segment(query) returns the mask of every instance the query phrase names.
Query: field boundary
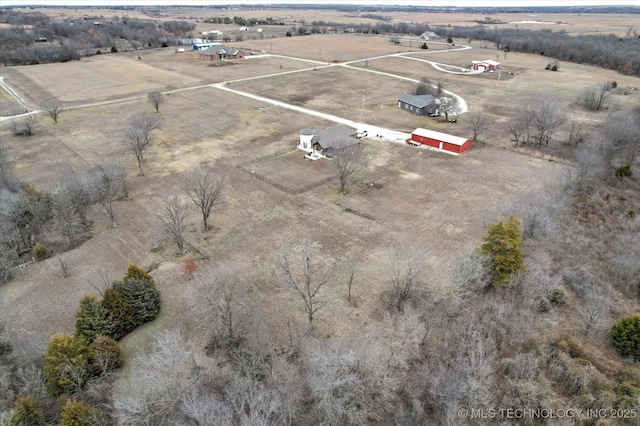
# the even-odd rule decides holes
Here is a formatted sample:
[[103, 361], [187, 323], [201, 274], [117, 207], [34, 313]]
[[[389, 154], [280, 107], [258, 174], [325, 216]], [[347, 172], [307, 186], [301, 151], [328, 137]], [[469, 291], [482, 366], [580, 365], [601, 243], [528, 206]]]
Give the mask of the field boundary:
[[279, 189], [292, 195], [297, 195], [308, 191], [317, 187], [333, 181], [335, 177], [331, 176], [304, 186], [299, 188], [291, 188], [256, 172], [247, 167], [248, 166], [282, 156], [290, 154], [296, 151], [294, 148], [293, 150], [276, 152], [245, 162], [236, 165], [236, 168]]

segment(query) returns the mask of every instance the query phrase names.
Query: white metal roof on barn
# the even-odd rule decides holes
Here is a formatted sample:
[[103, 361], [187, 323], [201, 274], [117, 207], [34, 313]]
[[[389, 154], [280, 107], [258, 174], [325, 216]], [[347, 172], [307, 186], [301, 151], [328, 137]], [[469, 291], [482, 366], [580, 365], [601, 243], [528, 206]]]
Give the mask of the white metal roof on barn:
[[468, 141], [468, 139], [448, 134], [426, 129], [422, 128], [418, 128], [412, 132], [414, 134], [420, 136], [426, 137], [437, 140], [461, 146]]

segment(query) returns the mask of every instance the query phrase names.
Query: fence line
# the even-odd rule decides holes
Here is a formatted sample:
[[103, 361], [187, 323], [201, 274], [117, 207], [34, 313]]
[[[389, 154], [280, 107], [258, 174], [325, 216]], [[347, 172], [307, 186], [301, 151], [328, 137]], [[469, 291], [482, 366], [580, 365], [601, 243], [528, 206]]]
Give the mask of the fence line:
[[293, 189], [283, 185], [265, 176], [261, 175], [246, 167], [259, 162], [264, 161], [294, 152], [295, 150], [283, 152], [277, 152], [245, 162], [236, 165], [236, 168], [277, 188], [292, 195], [296, 195], [305, 192], [332, 181], [336, 177], [331, 176], [316, 182], [312, 183], [301, 188]]

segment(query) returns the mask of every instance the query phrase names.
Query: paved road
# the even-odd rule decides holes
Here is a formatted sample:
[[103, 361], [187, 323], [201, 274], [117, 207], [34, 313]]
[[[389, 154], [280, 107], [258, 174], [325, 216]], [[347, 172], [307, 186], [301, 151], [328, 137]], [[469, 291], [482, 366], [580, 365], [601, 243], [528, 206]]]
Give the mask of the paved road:
[[[337, 66], [347, 67], [361, 71], [383, 75], [393, 78], [419, 83], [418, 80], [391, 73], [384, 72], [353, 66], [352, 64], [389, 57], [395, 57], [428, 63], [441, 72], [464, 75], [477, 74], [477, 72], [454, 66], [411, 56], [414, 52], [404, 52], [362, 59], [340, 63], [330, 63], [281, 55], [265, 54], [246, 57], [255, 60], [266, 57], [280, 57], [310, 63], [313, 67], [279, 73], [269, 74], [212, 84], [186, 87], [162, 92], [166, 94], [212, 87], [273, 105], [318, 117], [363, 131], [367, 131], [369, 139], [397, 143], [402, 143], [409, 138], [410, 134], [354, 121], [302, 107], [236, 90], [230, 88], [229, 84], [235, 82], [266, 78], [273, 76], [304, 72], [321, 68]], [[22, 99], [18, 93], [5, 83], [4, 79], [0, 76], [0, 86], [5, 90], [23, 107], [29, 112], [12, 116], [0, 117], [0, 121], [9, 120], [45, 112], [29, 105]], [[66, 109], [78, 109], [131, 101], [145, 98], [146, 94], [106, 101], [88, 103], [69, 107]], [[457, 98], [458, 106], [456, 113], [460, 114], [466, 112], [468, 108], [463, 98], [450, 91], [446, 90], [444, 92], [453, 97]], [[462, 45], [453, 49], [419, 53], [437, 54], [453, 51], [472, 49], [471, 46]]]

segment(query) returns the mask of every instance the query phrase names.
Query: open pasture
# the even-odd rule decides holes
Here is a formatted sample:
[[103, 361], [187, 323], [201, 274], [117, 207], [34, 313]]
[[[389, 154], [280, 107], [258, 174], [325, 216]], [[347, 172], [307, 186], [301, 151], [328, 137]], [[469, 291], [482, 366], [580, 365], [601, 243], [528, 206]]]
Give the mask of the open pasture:
[[[64, 111], [57, 125], [43, 115], [33, 138], [10, 137], [10, 122], [0, 123], [17, 175], [39, 188], [48, 188], [68, 171], [82, 172], [100, 164], [124, 164], [129, 172], [132, 200], [115, 202], [118, 228], [110, 228], [101, 209], [92, 211], [93, 238], [69, 253], [71, 276], [65, 280], [58, 277], [54, 258], [30, 266], [2, 288], [2, 310], [12, 306], [28, 306], [32, 293], [54, 302], [34, 305], [27, 328], [40, 336], [73, 330], [75, 308], [80, 295], [92, 291], [84, 279], [104, 266], [118, 276], [130, 262], [157, 266], [154, 271], [167, 311], [166, 323], [183, 324], [191, 320], [186, 313], [188, 283], [181, 272], [181, 260], [162, 237], [155, 213], [159, 198], [181, 189], [182, 173], [197, 163], [211, 164], [225, 177], [224, 203], [214, 211], [213, 231], [202, 235], [195, 209], [190, 209], [187, 241], [217, 264], [236, 263], [255, 277], [255, 306], [273, 307], [292, 300], [288, 290], [279, 285], [273, 263], [279, 244], [288, 245], [304, 237], [317, 241], [323, 252], [346, 263], [355, 262], [362, 272], [361, 304], [356, 314], [343, 299], [344, 282], [333, 282], [327, 293], [335, 308], [320, 316], [319, 329], [325, 335], [348, 334], [380, 314], [380, 295], [385, 289], [390, 246], [419, 248], [426, 254], [435, 281], [454, 257], [480, 243], [489, 214], [508, 199], [554, 181], [563, 166], [555, 162], [527, 157], [502, 148], [512, 145], [502, 123], [523, 103], [536, 96], [559, 98], [569, 104], [586, 84], [616, 79], [619, 85], [633, 85], [636, 80], [613, 72], [575, 64], [563, 64], [557, 73], [543, 70], [548, 58], [511, 53], [501, 61], [505, 70], [518, 70], [497, 84], [496, 73], [465, 77], [438, 71], [428, 64], [404, 58], [365, 59], [391, 53], [410, 51], [416, 57], [462, 66], [472, 59], [491, 59], [501, 52], [489, 49], [434, 53], [392, 44], [386, 37], [333, 35], [237, 42], [233, 45], [269, 52], [298, 56], [306, 60], [264, 56], [248, 59], [236, 65], [211, 67], [192, 53], [178, 54], [169, 49], [103, 55], [64, 64], [0, 69], [0, 74], [32, 103], [56, 96], [73, 105], [133, 97], [138, 99]], [[223, 81], [250, 79], [230, 82], [232, 88], [370, 124], [406, 131], [422, 126], [465, 136], [463, 124], [438, 123], [396, 108], [396, 97], [415, 88], [409, 81], [354, 68], [358, 67], [418, 79], [424, 76], [463, 97], [472, 109], [486, 110], [493, 124], [480, 144], [460, 158], [404, 146], [364, 140], [362, 149], [369, 166], [358, 174], [347, 196], [339, 195], [333, 182], [294, 197], [236, 168], [239, 163], [296, 147], [300, 129], [332, 126], [331, 122], [202, 85]], [[139, 176], [132, 155], [124, 154], [120, 139], [129, 114], [153, 110], [146, 100], [148, 90], [168, 91], [159, 112], [163, 124], [144, 159], [145, 176]], [[266, 161], [257, 165], [265, 175], [291, 180], [286, 163]], [[330, 175], [330, 162], [310, 164], [309, 174]], [[264, 307], [266, 322], [280, 322], [283, 316]], [[336, 64], [327, 67], [332, 55], [341, 62], [359, 60], [349, 68]], [[620, 97], [620, 103], [638, 101], [634, 94]], [[2, 102], [3, 114], [10, 113], [12, 102]], [[313, 60], [322, 59], [314, 71]], [[595, 122], [600, 118], [583, 114]]]

